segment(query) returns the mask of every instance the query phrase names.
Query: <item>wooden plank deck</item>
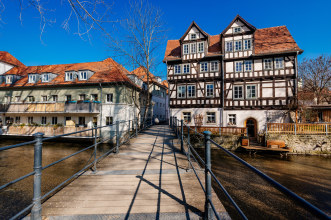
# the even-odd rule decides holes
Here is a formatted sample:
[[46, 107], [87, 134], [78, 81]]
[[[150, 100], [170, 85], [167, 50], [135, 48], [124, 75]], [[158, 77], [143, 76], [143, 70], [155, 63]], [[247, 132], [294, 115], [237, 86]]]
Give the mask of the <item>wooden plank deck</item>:
[[[200, 219], [204, 210], [204, 193], [199, 184], [199, 183], [192, 170], [187, 170], [188, 164], [185, 156], [178, 151], [179, 145], [169, 127], [165, 125], [158, 125], [150, 128], [138, 136], [138, 138], [131, 139], [130, 144], [125, 145], [120, 148], [120, 153], [116, 155], [111, 155], [101, 161], [98, 165], [98, 171], [94, 174], [90, 171], [86, 172], [43, 204], [43, 209], [42, 214], [44, 218], [49, 219]], [[226, 211], [214, 192], [213, 193], [213, 202], [217, 210], [224, 219], [229, 219]], [[204, 183], [204, 176], [203, 171], [199, 171], [200, 178]]]

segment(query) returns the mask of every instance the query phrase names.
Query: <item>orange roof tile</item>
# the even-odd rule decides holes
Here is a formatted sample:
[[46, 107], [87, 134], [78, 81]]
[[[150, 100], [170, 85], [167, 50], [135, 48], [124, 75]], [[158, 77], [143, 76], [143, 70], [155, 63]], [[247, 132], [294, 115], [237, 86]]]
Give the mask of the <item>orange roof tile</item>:
[[[18, 67], [13, 68], [5, 74], [13, 74], [23, 76], [23, 77], [12, 85], [2, 83], [0, 87], [11, 87], [34, 86], [57, 85], [69, 85], [101, 83], [126, 82], [137, 87], [127, 76], [126, 74], [129, 73], [125, 68], [110, 58], [97, 62], [78, 63], [72, 64], [46, 65], [40, 66]], [[80, 70], [90, 70], [94, 72], [94, 73], [88, 80], [80, 81], [77, 79], [73, 81], [65, 81], [65, 71], [78, 71]], [[40, 80], [36, 83], [28, 83], [28, 73], [35, 73], [39, 74], [44, 73], [52, 73], [57, 75], [52, 81], [48, 82], [41, 82]]]
[[[142, 80], [146, 83], [147, 81], [147, 72], [145, 67], [139, 67], [137, 68], [130, 73], [133, 74], [137, 76], [138, 78]], [[164, 87], [164, 85], [163, 85], [157, 81], [156, 76], [151, 73], [149, 73], [149, 78], [150, 82], [152, 82], [160, 86]]]
[[302, 51], [298, 46], [292, 36], [288, 30], [286, 26], [278, 26], [280, 27], [275, 27], [260, 29], [256, 30], [254, 34], [254, 39], [255, 47], [254, 45], [255, 50], [255, 54], [264, 54], [281, 52], [296, 51]]
[[17, 59], [9, 53], [5, 51], [0, 51], [0, 61], [2, 61], [15, 66], [26, 66], [22, 63]]

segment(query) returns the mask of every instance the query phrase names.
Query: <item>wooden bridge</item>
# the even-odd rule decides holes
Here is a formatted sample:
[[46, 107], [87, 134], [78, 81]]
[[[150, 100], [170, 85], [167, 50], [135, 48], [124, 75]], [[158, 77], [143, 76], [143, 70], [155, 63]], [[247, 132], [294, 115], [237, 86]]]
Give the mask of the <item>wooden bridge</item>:
[[[188, 165], [187, 157], [179, 151], [180, 146], [179, 142], [169, 127], [165, 125], [158, 125], [150, 128], [139, 134], [138, 138], [131, 139], [129, 143], [120, 147], [120, 153], [110, 155], [97, 164], [97, 172], [87, 171], [44, 203], [42, 207], [42, 216], [48, 219], [198, 219], [203, 216], [205, 200], [205, 195], [195, 175]], [[222, 218], [229, 219], [226, 211], [214, 192], [212, 192], [212, 198], [215, 208]], [[198, 174], [201, 180], [204, 180], [204, 170], [199, 170]]]

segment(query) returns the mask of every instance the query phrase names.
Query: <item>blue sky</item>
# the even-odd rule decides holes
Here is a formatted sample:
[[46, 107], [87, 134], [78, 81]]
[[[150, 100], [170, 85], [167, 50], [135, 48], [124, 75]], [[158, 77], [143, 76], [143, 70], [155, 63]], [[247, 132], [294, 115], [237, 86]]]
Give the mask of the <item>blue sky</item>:
[[[200, 1], [176, 0], [158, 1], [154, 0], [150, 2], [162, 10], [164, 23], [167, 30], [167, 39], [179, 39], [184, 33], [193, 19], [205, 31], [212, 35], [221, 33], [236, 15], [239, 14], [257, 28], [262, 28], [286, 25], [299, 46], [305, 52], [298, 58], [313, 57], [322, 54], [331, 54], [331, 19], [329, 15], [331, 6], [331, 1], [298, 1], [280, 0], [271, 2], [259, 1], [224, 1], [218, 0]], [[0, 25], [0, 50], [8, 51], [26, 65], [36, 65], [100, 61], [112, 55], [106, 46], [101, 32], [93, 31], [91, 41], [83, 40], [75, 34], [74, 26], [69, 33], [60, 27], [68, 12], [57, 5], [60, 0], [51, 2], [56, 10], [56, 23], [46, 28], [42, 37], [43, 43], [40, 39], [39, 18], [37, 13], [30, 9], [23, 10], [23, 22], [19, 21], [19, 7], [16, 1], [5, 1], [6, 9], [2, 14], [2, 21]], [[114, 1], [112, 17], [122, 17], [128, 7], [127, 1]], [[166, 79], [166, 68], [163, 63], [158, 69], [158, 75]], [[160, 61], [162, 60], [167, 43], [163, 43], [158, 52]]]

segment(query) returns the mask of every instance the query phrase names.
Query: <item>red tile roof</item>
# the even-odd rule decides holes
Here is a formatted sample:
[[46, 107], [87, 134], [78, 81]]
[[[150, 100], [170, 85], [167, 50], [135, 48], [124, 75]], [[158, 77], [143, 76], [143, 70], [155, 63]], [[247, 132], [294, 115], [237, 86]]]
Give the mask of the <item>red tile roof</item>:
[[288, 30], [286, 26], [278, 26], [280, 27], [275, 27], [260, 29], [256, 30], [254, 34], [254, 41], [255, 45], [254, 47], [255, 51], [255, 54], [265, 54], [282, 52], [295, 51], [302, 51], [298, 46], [292, 36]]
[[[260, 29], [255, 30], [254, 35], [254, 50], [253, 55], [270, 54], [274, 53], [293, 52], [297, 51], [301, 53], [304, 51], [299, 48], [286, 26], [278, 26], [280, 27], [275, 27]], [[181, 51], [180, 40], [168, 40], [164, 58], [164, 61], [181, 60]], [[223, 53], [222, 52], [221, 45], [221, 34], [219, 35], [209, 35], [209, 44], [208, 51], [206, 56], [211, 56]]]
[[[145, 67], [139, 67], [137, 68], [130, 73], [135, 75], [144, 82], [146, 83], [147, 81], [147, 72]], [[156, 76], [151, 73], [149, 73], [149, 78], [150, 82], [152, 82], [162, 87], [164, 87], [164, 86], [161, 82], [160, 84], [156, 78]]]
[[[13, 74], [23, 76], [23, 77], [12, 85], [2, 83], [0, 87], [11, 87], [34, 86], [57, 85], [69, 85], [101, 83], [122, 83], [126, 82], [137, 87], [127, 76], [129, 72], [122, 66], [110, 58], [97, 62], [78, 63], [72, 64], [46, 65], [40, 66], [18, 67], [14, 67], [5, 74]], [[78, 71], [80, 70], [90, 70], [95, 73], [87, 80], [83, 80], [65, 81], [65, 71]], [[49, 82], [41, 82], [40, 80], [36, 83], [28, 83], [28, 73], [35, 73], [39, 74], [44, 73], [52, 73], [57, 75], [54, 79]]]
[[[180, 40], [168, 40], [165, 54], [164, 61], [174, 60], [181, 59], [181, 53]], [[208, 51], [206, 56], [210, 56], [221, 53], [221, 39], [220, 35], [209, 35], [209, 40]]]
[[17, 59], [9, 53], [5, 51], [0, 51], [0, 61], [16, 66], [24, 66], [22, 67], [26, 66]]

